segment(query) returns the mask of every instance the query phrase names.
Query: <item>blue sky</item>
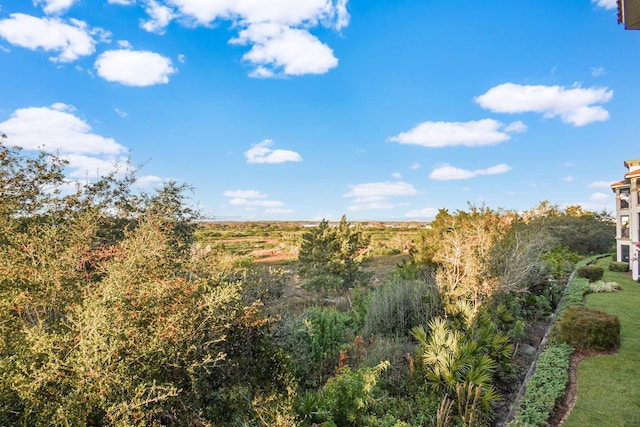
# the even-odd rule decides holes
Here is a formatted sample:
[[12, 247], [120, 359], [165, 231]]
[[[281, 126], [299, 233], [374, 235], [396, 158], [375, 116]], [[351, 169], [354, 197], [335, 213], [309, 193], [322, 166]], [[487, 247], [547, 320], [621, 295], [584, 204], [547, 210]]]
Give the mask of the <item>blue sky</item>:
[[43, 146], [69, 160], [68, 179], [83, 181], [107, 172], [129, 157], [138, 168], [139, 186], [148, 190], [168, 179], [193, 185], [192, 201], [208, 216], [220, 220], [301, 220], [338, 219], [345, 213], [349, 220], [431, 220], [439, 208], [466, 209], [469, 203], [516, 210], [532, 209], [545, 199], [562, 206], [579, 204], [589, 210], [614, 209], [614, 198], [608, 185], [623, 178], [623, 160], [640, 158], [640, 84], [640, 32], [626, 31], [616, 21], [615, 0], [458, 1], [400, 0], [0, 0], [0, 130], [8, 135], [8, 142], [32, 151]]

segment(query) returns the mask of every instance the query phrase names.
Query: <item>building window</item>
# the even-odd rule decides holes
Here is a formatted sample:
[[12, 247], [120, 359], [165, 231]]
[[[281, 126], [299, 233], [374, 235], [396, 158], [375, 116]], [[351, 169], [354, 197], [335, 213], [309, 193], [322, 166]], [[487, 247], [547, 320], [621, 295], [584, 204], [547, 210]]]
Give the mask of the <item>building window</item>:
[[629, 217], [628, 215], [624, 215], [620, 217], [621, 222], [620, 226], [621, 230], [621, 238], [629, 238], [630, 234], [629, 233]]
[[630, 196], [630, 190], [627, 188], [620, 190], [620, 209], [627, 209], [629, 208]]
[[621, 245], [621, 262], [629, 262], [630, 258], [630, 249], [629, 245]]

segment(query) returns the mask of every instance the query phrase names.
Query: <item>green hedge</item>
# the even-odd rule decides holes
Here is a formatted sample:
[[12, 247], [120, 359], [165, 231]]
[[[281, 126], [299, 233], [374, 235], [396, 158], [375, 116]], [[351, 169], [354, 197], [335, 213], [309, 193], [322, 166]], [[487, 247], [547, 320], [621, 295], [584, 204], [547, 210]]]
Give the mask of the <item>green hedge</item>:
[[629, 270], [629, 263], [627, 262], [612, 262], [609, 266], [609, 270], [615, 272], [628, 272]]
[[576, 276], [580, 278], [587, 278], [590, 282], [594, 282], [602, 279], [604, 273], [604, 269], [602, 267], [590, 265], [579, 267], [576, 271]]
[[601, 351], [614, 349], [618, 347], [620, 343], [620, 323], [618, 317], [604, 312], [579, 306], [573, 306], [567, 308], [556, 325], [557, 335], [557, 339], [579, 349], [594, 350]]

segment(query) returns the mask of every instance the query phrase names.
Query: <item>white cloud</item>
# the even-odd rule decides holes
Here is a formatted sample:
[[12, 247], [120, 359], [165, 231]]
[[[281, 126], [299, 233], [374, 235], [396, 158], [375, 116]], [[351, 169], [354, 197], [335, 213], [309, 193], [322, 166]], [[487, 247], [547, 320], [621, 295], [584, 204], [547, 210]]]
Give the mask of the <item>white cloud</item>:
[[65, 12], [74, 4], [76, 0], [34, 0], [34, 4], [38, 5], [42, 4], [44, 12], [48, 14], [60, 14]]
[[438, 209], [434, 208], [425, 208], [423, 209], [416, 209], [408, 211], [405, 215], [405, 217], [409, 218], [430, 219], [435, 218], [438, 212]]
[[166, 180], [160, 177], [153, 175], [146, 175], [137, 177], [135, 184], [137, 187], [142, 188], [154, 187], [166, 181]]
[[86, 178], [90, 179], [97, 178], [101, 176], [105, 176], [113, 172], [118, 172], [117, 176], [123, 176], [126, 171], [127, 157], [121, 157], [101, 158], [93, 156], [89, 156], [78, 154], [68, 154], [60, 156], [69, 162], [67, 167], [72, 170], [68, 173], [68, 177], [82, 179]]
[[121, 118], [125, 118], [129, 115], [127, 113], [117, 108], [114, 109], [114, 110], [118, 116], [120, 116]]
[[599, 77], [607, 74], [607, 72], [605, 68], [603, 67], [592, 67], [591, 70], [591, 76], [594, 77]]
[[595, 4], [599, 7], [610, 10], [612, 9], [616, 9], [617, 7], [617, 1], [615, 0], [591, 0], [591, 2]]
[[47, 151], [52, 152], [83, 154], [117, 154], [125, 152], [126, 148], [119, 144], [114, 139], [103, 137], [92, 132], [91, 126], [83, 120], [73, 114], [74, 108], [61, 103], [57, 103], [50, 107], [30, 107], [16, 110], [7, 121], [0, 123], [0, 129], [9, 136], [12, 144], [21, 146], [29, 150], [35, 150], [44, 147]]
[[600, 188], [610, 188], [612, 182], [606, 181], [594, 181], [589, 184], [589, 187]]
[[505, 132], [522, 133], [526, 132], [529, 128], [521, 121], [515, 121], [506, 126], [504, 129]]
[[208, 25], [219, 19], [231, 20], [241, 23], [249, 23], [272, 22], [291, 26], [314, 25], [321, 23], [341, 28], [348, 24], [348, 17], [345, 0], [338, 0], [335, 4], [330, 0], [273, 0], [269, 1], [257, 0], [231, 0], [213, 1], [191, 0], [169, 0], [168, 3], [176, 6], [181, 14], [194, 20], [200, 25]]
[[323, 74], [338, 65], [338, 61], [333, 54], [333, 51], [305, 29], [299, 29], [272, 23], [256, 23], [240, 31], [238, 37], [231, 40], [230, 43], [241, 45], [252, 45], [251, 49], [242, 56], [244, 60], [256, 66], [250, 75], [254, 77], [272, 77], [282, 73], [286, 75]]
[[98, 75], [108, 81], [120, 83], [124, 85], [141, 87], [168, 83], [170, 75], [177, 71], [172, 65], [171, 60], [157, 53], [146, 51], [138, 51], [123, 49], [121, 50], [112, 50], [102, 53], [96, 61], [94, 66], [97, 71]]
[[477, 146], [494, 145], [512, 138], [508, 132], [523, 132], [526, 128], [522, 122], [513, 123], [505, 127], [502, 123], [492, 119], [483, 119], [483, 120], [464, 122], [424, 122], [407, 132], [403, 132], [389, 139], [390, 141], [405, 144], [413, 144], [426, 147], [437, 148], [453, 146]]
[[270, 148], [273, 144], [272, 139], [267, 139], [255, 145], [244, 153], [248, 163], [267, 164], [272, 164], [288, 162], [299, 162], [303, 160], [299, 153], [289, 150], [284, 150], [278, 149], [274, 150]]
[[412, 164], [409, 168], [411, 170], [417, 170], [421, 168], [422, 167], [421, 164], [416, 162], [417, 163]]
[[184, 64], [185, 62], [186, 64], [186, 56], [183, 54], [179, 54], [177, 58], [179, 62]]
[[263, 199], [261, 198], [266, 198], [269, 196], [266, 194], [264, 194], [258, 191], [252, 190], [228, 190], [223, 193], [224, 196], [232, 198], [254, 199], [258, 198]]
[[265, 213], [269, 214], [278, 213], [290, 213], [294, 211], [283, 207], [286, 205], [281, 201], [268, 199], [268, 195], [256, 190], [228, 190], [223, 192], [224, 196], [229, 198], [228, 205], [242, 207], [246, 210], [253, 210], [256, 208], [265, 208]]
[[277, 207], [285, 205], [283, 202], [274, 200], [258, 200], [252, 199], [234, 198], [229, 201], [230, 205], [238, 206], [253, 207]]
[[610, 195], [601, 192], [597, 192], [592, 194], [591, 193], [590, 200], [595, 201], [601, 201], [608, 200], [610, 199]]
[[444, 181], [449, 180], [457, 180], [468, 179], [484, 175], [490, 175], [506, 173], [511, 170], [511, 167], [505, 164], [501, 164], [484, 169], [472, 170], [474, 171], [459, 168], [446, 164], [441, 167], [434, 169], [429, 176], [431, 179]]
[[350, 185], [351, 190], [343, 195], [346, 197], [355, 197], [357, 202], [362, 202], [376, 200], [380, 200], [388, 197], [407, 196], [412, 196], [417, 194], [417, 192], [411, 184], [399, 181], [395, 182], [379, 182]]
[[[248, 74], [253, 77], [268, 78], [283, 75], [323, 74], [337, 65], [338, 61], [333, 54], [332, 50], [309, 32], [312, 28], [320, 26], [339, 30], [347, 26], [350, 18], [346, 7], [348, 0], [222, 0], [214, 1], [192, 0], [152, 0], [156, 6], [149, 7], [147, 11], [150, 16], [149, 27], [158, 33], [173, 18], [187, 25], [213, 26], [220, 20], [232, 21], [232, 28], [238, 29], [238, 35], [229, 41], [233, 44], [252, 46], [242, 58], [254, 67]], [[159, 7], [165, 7], [162, 12], [158, 13]]]
[[402, 179], [402, 174], [398, 172], [394, 172], [393, 174], [392, 172], [392, 177], [397, 180]]
[[522, 85], [511, 83], [505, 83], [492, 88], [484, 94], [475, 98], [476, 102], [484, 108], [494, 112], [505, 113], [516, 113], [533, 112], [542, 113], [546, 119], [559, 116], [563, 122], [572, 124], [577, 127], [597, 121], [605, 121], [609, 119], [609, 112], [599, 105], [592, 105], [609, 102], [613, 95], [613, 91], [606, 88], [583, 88], [577, 85], [571, 88], [566, 88], [562, 86]]
[[58, 52], [58, 55], [50, 58], [53, 62], [72, 62], [80, 57], [93, 54], [95, 50], [95, 41], [91, 35], [98, 33], [105, 37], [105, 32], [101, 30], [90, 30], [84, 22], [72, 18], [69, 25], [58, 18], [39, 18], [19, 13], [14, 13], [7, 19], [0, 20], [0, 36], [6, 39], [9, 43], [32, 50], [40, 49], [53, 52]]
[[563, 177], [562, 180], [566, 182], [570, 182], [569, 183], [574, 181], [574, 177], [572, 176], [565, 176], [567, 177]]
[[132, 46], [130, 42], [126, 40], [119, 40], [117, 43], [120, 48], [127, 49], [132, 49]]
[[386, 182], [379, 182], [350, 185], [351, 190], [343, 195], [343, 197], [354, 198], [354, 204], [347, 208], [352, 211], [365, 210], [391, 209], [395, 206], [388, 199], [392, 197], [413, 196], [419, 194], [414, 187], [408, 183], [400, 181], [392, 182], [388, 181]]
[[135, 0], [108, 0], [108, 4], [128, 5], [133, 5], [135, 2]]
[[166, 27], [174, 17], [174, 13], [172, 9], [158, 3], [154, 0], [150, 0], [147, 4], [146, 9], [147, 14], [151, 17], [146, 21], [141, 21], [141, 28], [149, 32], [164, 34]]

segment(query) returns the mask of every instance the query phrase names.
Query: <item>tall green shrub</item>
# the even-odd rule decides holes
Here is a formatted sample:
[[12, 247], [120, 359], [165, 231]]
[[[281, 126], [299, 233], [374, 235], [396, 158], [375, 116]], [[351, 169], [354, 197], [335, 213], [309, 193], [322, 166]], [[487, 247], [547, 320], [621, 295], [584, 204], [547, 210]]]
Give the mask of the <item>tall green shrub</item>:
[[421, 325], [427, 324], [431, 318], [442, 313], [442, 304], [435, 284], [417, 280], [404, 280], [396, 279], [387, 282], [374, 291], [365, 318], [363, 332], [365, 336], [374, 335], [384, 337], [392, 337], [409, 336], [412, 328]]
[[620, 323], [618, 317], [604, 312], [590, 309], [586, 307], [578, 306], [567, 307], [562, 317], [556, 324], [556, 338], [578, 349], [595, 350], [599, 351], [615, 349], [620, 345]]
[[580, 278], [587, 278], [590, 282], [594, 282], [602, 279], [605, 270], [601, 267], [592, 265], [580, 266], [576, 271], [576, 276]]

